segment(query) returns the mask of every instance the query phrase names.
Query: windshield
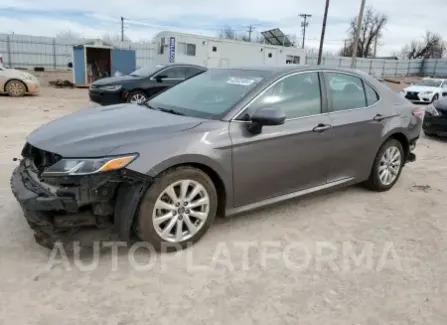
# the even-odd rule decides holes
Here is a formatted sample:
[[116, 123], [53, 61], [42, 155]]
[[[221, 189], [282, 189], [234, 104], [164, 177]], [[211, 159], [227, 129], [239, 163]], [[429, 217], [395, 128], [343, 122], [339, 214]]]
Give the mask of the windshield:
[[161, 93], [148, 102], [150, 106], [156, 108], [169, 109], [184, 115], [202, 118], [215, 119], [220, 119], [240, 100], [264, 78], [270, 73], [267, 71], [245, 70], [231, 69], [216, 69], [214, 70], [209, 70], [199, 75], [189, 79]]
[[142, 68], [138, 69], [133, 72], [129, 74], [130, 76], [141, 77], [146, 77], [152, 74], [163, 67], [163, 65], [157, 65], [157, 66], [149, 68]]
[[437, 80], [427, 79], [423, 79], [425, 80], [421, 80], [418, 82], [414, 84], [418, 86], [436, 87], [440, 87], [442, 83], [442, 80]]

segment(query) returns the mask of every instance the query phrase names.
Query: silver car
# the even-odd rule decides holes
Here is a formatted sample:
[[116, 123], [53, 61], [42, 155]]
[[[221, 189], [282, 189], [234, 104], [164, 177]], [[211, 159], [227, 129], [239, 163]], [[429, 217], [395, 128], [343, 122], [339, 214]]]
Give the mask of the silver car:
[[212, 224], [216, 215], [228, 216], [326, 189], [360, 183], [375, 191], [387, 191], [397, 182], [405, 164], [417, 158], [413, 152], [420, 134], [423, 112], [379, 81], [361, 72], [320, 67], [288, 67], [243, 68], [239, 69], [212, 69], [164, 91], [143, 104], [123, 104], [80, 111], [48, 123], [29, 135], [22, 153], [23, 159], [12, 175], [12, 189], [40, 243], [48, 247], [57, 240], [68, 242], [82, 237], [86, 230], [91, 231], [109, 229], [119, 240], [127, 240], [132, 232], [158, 249], [181, 248], [200, 239]]

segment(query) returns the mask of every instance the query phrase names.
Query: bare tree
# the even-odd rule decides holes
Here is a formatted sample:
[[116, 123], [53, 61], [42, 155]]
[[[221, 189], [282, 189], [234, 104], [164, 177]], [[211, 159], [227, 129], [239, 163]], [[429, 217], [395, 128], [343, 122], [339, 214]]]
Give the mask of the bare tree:
[[[367, 7], [363, 16], [362, 26], [360, 32], [359, 43], [358, 41], [357, 57], [371, 57], [374, 53], [374, 47], [383, 35], [384, 29], [388, 21], [388, 17], [384, 14], [376, 11], [372, 6]], [[357, 22], [357, 16], [352, 18], [348, 32], [348, 38], [345, 43], [345, 46], [338, 52], [342, 56], [352, 56], [354, 39], [357, 31], [356, 20]]]
[[414, 40], [404, 46], [398, 56], [405, 59], [437, 59], [442, 58], [446, 51], [446, 43], [439, 34], [427, 31], [422, 41]]
[[222, 28], [218, 35], [219, 38], [224, 39], [235, 40], [239, 40], [241, 39], [240, 35], [237, 34], [233, 28], [229, 26], [226, 26]]
[[78, 40], [84, 37], [83, 36], [81, 33], [78, 33], [71, 30], [64, 30], [66, 31], [62, 31], [57, 34], [56, 33], [56, 38], [66, 40]]
[[[102, 40], [107, 43], [111, 43], [112, 44], [121, 42], [121, 35], [119, 34], [107, 34], [109, 33], [102, 35]], [[130, 42], [131, 40], [130, 38], [125, 35], [124, 36], [124, 42]]]

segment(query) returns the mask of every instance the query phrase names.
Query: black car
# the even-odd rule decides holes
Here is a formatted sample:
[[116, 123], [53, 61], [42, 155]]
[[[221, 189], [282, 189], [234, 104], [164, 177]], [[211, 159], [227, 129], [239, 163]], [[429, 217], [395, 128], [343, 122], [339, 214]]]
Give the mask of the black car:
[[169, 64], [171, 65], [159, 66], [152, 68], [142, 68], [135, 71], [128, 75], [106, 78], [93, 82], [90, 88], [89, 93], [90, 100], [102, 105], [108, 105], [122, 103], [137, 103], [145, 101], [154, 95], [167, 88], [203, 72], [207, 70], [205, 67], [187, 64]]
[[436, 101], [431, 104], [426, 108], [422, 127], [425, 135], [430, 136], [447, 136], [447, 97], [440, 97], [442, 98]]

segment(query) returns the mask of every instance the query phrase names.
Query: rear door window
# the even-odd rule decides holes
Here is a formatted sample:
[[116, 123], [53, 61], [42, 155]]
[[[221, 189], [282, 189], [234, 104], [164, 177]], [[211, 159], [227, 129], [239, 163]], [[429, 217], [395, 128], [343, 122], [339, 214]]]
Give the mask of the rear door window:
[[326, 84], [333, 106], [333, 111], [340, 111], [357, 108], [362, 108], [368, 106], [362, 80], [359, 78], [351, 75], [339, 73], [325, 73]]

